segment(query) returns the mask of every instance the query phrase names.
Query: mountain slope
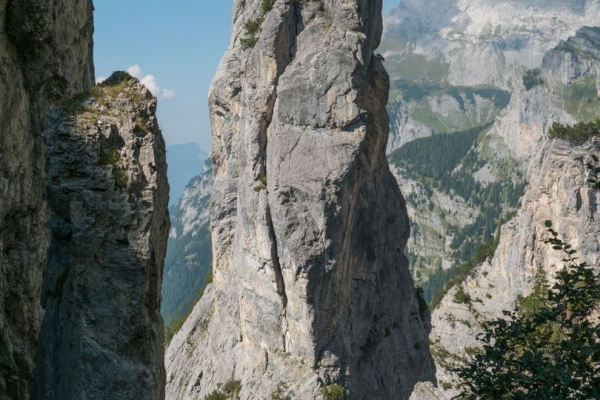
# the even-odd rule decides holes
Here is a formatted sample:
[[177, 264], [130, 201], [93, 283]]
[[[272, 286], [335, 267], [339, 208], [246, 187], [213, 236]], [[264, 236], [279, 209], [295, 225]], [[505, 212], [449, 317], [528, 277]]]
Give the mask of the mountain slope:
[[[513, 309], [516, 296], [529, 294], [537, 267], [542, 266], [550, 281], [556, 271], [563, 267], [562, 256], [543, 243], [545, 232], [544, 221], [550, 220], [563, 239], [577, 250], [580, 257], [591, 265], [598, 265], [600, 250], [598, 220], [599, 195], [587, 187], [587, 174], [585, 166], [591, 155], [600, 153], [600, 141], [596, 138], [572, 143], [559, 139], [549, 139], [546, 132], [554, 120], [564, 123], [589, 120], [600, 115], [600, 105], [596, 83], [600, 59], [597, 55], [600, 48], [600, 37], [597, 28], [582, 27], [574, 36], [563, 41], [544, 55], [541, 71], [542, 83], [528, 90], [521, 88], [512, 99], [504, 118], [496, 124], [497, 135], [504, 135], [512, 153], [520, 157], [528, 168], [527, 175], [528, 184], [522, 200], [522, 205], [514, 218], [503, 226], [497, 249], [491, 259], [474, 269], [467, 279], [449, 291], [433, 314], [434, 330], [432, 334], [433, 349], [438, 365], [438, 379], [449, 384], [455, 379], [447, 370], [469, 347], [477, 345], [475, 338], [479, 324], [487, 319], [498, 317], [503, 309]], [[454, 392], [450, 391], [446, 394], [449, 399]]]
[[[492, 243], [498, 226], [515, 212], [525, 184], [529, 158], [535, 153], [543, 134], [554, 120], [571, 123], [592, 118], [597, 109], [595, 68], [590, 58], [594, 33], [591, 29], [574, 40], [587, 44], [587, 50], [556, 54], [551, 49], [574, 46], [568, 39], [586, 23], [594, 22], [600, 14], [600, 3], [596, 1], [490, 1], [486, 0], [420, 1], [407, 0], [385, 17], [385, 37], [380, 48], [392, 80], [392, 94], [388, 107], [393, 127], [388, 150], [402, 189], [406, 192], [413, 230], [407, 249], [416, 282], [424, 287], [428, 300], [461, 266], [477, 257], [479, 244]], [[456, 140], [442, 135], [462, 135], [472, 128], [481, 131], [469, 148], [461, 149], [462, 157], [449, 165], [446, 159], [457, 154], [436, 153], [428, 148], [433, 145], [446, 150]], [[542, 84], [524, 88], [524, 77], [535, 75], [542, 65]], [[430, 171], [432, 162], [439, 170]], [[560, 57], [571, 57], [568, 62]]]
[[184, 193], [175, 206], [170, 207], [171, 230], [169, 236], [163, 280], [161, 312], [167, 326], [189, 314], [188, 310], [195, 304], [206, 284], [206, 275], [212, 272], [212, 251], [210, 231], [209, 210], [210, 197], [213, 189], [213, 170], [211, 162], [207, 160], [204, 164], [204, 168], [201, 174], [189, 181]]

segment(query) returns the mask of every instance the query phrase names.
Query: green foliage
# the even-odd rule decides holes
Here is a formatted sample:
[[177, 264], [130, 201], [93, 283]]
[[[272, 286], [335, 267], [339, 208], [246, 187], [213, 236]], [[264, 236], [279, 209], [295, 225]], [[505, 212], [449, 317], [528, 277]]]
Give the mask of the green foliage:
[[111, 149], [111, 150], [107, 152], [101, 151], [100, 153], [99, 160], [99, 164], [102, 165], [114, 165], [118, 164], [121, 160], [121, 157], [118, 151], [114, 149]]
[[544, 83], [541, 73], [542, 72], [540, 68], [534, 68], [536, 69], [527, 70], [525, 74], [522, 79], [525, 87], [527, 91], [528, 91], [535, 86], [540, 85]]
[[[175, 334], [179, 331], [193, 310], [198, 301], [200, 300], [204, 293], [204, 289], [198, 289], [195, 296], [193, 298], [188, 304], [187, 310], [181, 315], [173, 319], [168, 324], [165, 324], [164, 333], [164, 342], [168, 344], [172, 339]], [[205, 275], [204, 280], [205, 284], [204, 287], [212, 282], [212, 271]]]
[[487, 243], [478, 246], [473, 257], [470, 261], [463, 263], [457, 268], [453, 268], [445, 270], [440, 267], [428, 280], [424, 285], [424, 290], [425, 298], [430, 300], [429, 306], [432, 311], [438, 306], [442, 299], [452, 287], [461, 283], [472, 273], [475, 267], [493, 256], [499, 244], [501, 229], [505, 219], [500, 219], [495, 237]]
[[83, 109], [83, 102], [89, 99], [92, 95], [88, 92], [84, 92], [75, 95], [70, 98], [62, 100], [59, 105], [61, 114], [64, 115], [70, 115], [79, 110]]
[[588, 184], [595, 190], [600, 191], [600, 180], [599, 176], [600, 172], [599, 160], [596, 155], [591, 155], [592, 161], [586, 162], [586, 166], [589, 172], [588, 180]]
[[[492, 256], [498, 244], [498, 238], [495, 234], [502, 222], [502, 215], [515, 207], [518, 203], [526, 184], [516, 166], [509, 164], [496, 164], [496, 180], [485, 184], [477, 181], [473, 176], [487, 163], [474, 148], [485, 139], [483, 133], [487, 126], [482, 126], [470, 130], [448, 134], [440, 134], [411, 141], [392, 153], [389, 157], [390, 163], [399, 168], [402, 175], [419, 182], [426, 195], [419, 198], [414, 194], [408, 195], [406, 200], [420, 212], [438, 212], [432, 199], [434, 189], [451, 197], [460, 196], [467, 202], [470, 207], [480, 211], [472, 222], [462, 226], [456, 224], [450, 214], [446, 214], [442, 220], [448, 235], [452, 237], [449, 256], [454, 260], [454, 267], [444, 270], [429, 260], [420, 260], [424, 264], [430, 269], [415, 281], [423, 287], [425, 299], [430, 303], [430, 307], [435, 307], [448, 290], [467, 276], [474, 267]], [[427, 239], [435, 240], [425, 228], [412, 225], [411, 229], [413, 237], [421, 235]], [[410, 268], [414, 268], [419, 259], [412, 259]]]
[[584, 262], [579, 262], [572, 247], [561, 240], [549, 221], [545, 221], [549, 236], [544, 242], [563, 254], [567, 267], [556, 274], [556, 282], [549, 291], [547, 282], [538, 276], [532, 295], [518, 301], [519, 308], [512, 312], [504, 311], [505, 318], [484, 323], [483, 332], [478, 338], [483, 346], [481, 352], [470, 357], [469, 362], [454, 370], [462, 380], [462, 393], [459, 399], [600, 399], [600, 328], [589, 317], [600, 311], [600, 277]]
[[150, 132], [149, 130], [143, 122], [140, 116], [136, 116], [136, 123], [134, 129], [135, 131], [148, 134]]
[[262, 0], [261, 3], [261, 11], [262, 15], [266, 15], [272, 9], [274, 4], [275, 4], [276, 0]]
[[[193, 236], [190, 234], [186, 235], [180, 234], [184, 227], [177, 227], [178, 222], [181, 218], [182, 211], [174, 205], [170, 210], [172, 225], [178, 230], [178, 236], [168, 240], [162, 291], [161, 313], [167, 326], [178, 320], [182, 323], [188, 313], [197, 301], [197, 293], [205, 288], [212, 278], [212, 243], [208, 220], [196, 230], [197, 234]], [[198, 204], [193, 205], [198, 209], [205, 209], [209, 206], [210, 196], [205, 196]], [[190, 186], [195, 184], [201, 175], [190, 182]]]
[[572, 126], [561, 124], [557, 122], [554, 122], [548, 132], [548, 136], [551, 138], [558, 138], [573, 141], [584, 140], [591, 137], [600, 136], [600, 118], [593, 122], [579, 122]]
[[267, 190], [267, 178], [265, 173], [261, 173], [259, 177], [259, 180], [260, 184], [254, 187], [254, 191], [256, 192], [260, 192], [262, 190]]
[[289, 400], [290, 398], [286, 393], [288, 390], [288, 386], [285, 382], [281, 381], [280, 381], [277, 386], [275, 390], [271, 393], [270, 400]]
[[343, 400], [345, 396], [345, 391], [344, 387], [335, 383], [333, 383], [328, 385], [321, 388], [321, 392], [323, 395], [323, 400]]
[[241, 382], [232, 380], [223, 384], [219, 384], [218, 388], [205, 397], [205, 400], [236, 400], [240, 399], [239, 394], [242, 388]]
[[241, 37], [240, 42], [242, 46], [242, 49], [246, 50], [252, 48], [254, 48], [257, 43], [260, 37], [256, 36], [251, 36], [247, 38], [242, 38]]
[[470, 296], [465, 292], [462, 286], [458, 286], [458, 288], [454, 296], [453, 301], [454, 303], [461, 304], [470, 304], [472, 300]]
[[115, 187], [119, 189], [126, 189], [127, 187], [128, 182], [128, 178], [126, 170], [123, 168], [118, 166], [114, 166], [112, 172], [113, 177], [115, 181]]
[[260, 6], [260, 16], [256, 18], [247, 20], [244, 23], [244, 28], [246, 37], [240, 39], [241, 47], [245, 50], [250, 49], [255, 47], [258, 42], [262, 28], [262, 25], [268, 12], [271, 11], [276, 1], [277, 0], [262, 0]]
[[128, 179], [127, 173], [125, 169], [119, 165], [122, 159], [119, 153], [116, 149], [112, 149], [107, 152], [101, 150], [98, 161], [99, 165], [113, 165], [112, 174], [115, 181], [115, 187], [119, 189], [127, 189]]

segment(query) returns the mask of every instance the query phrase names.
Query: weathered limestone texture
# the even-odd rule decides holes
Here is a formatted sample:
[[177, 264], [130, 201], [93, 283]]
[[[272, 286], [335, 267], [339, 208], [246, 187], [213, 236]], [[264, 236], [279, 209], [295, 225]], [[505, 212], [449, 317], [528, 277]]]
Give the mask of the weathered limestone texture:
[[[433, 380], [434, 368], [428, 349], [428, 313], [416, 297], [403, 252], [409, 232], [405, 203], [388, 166], [385, 151], [389, 128], [385, 107], [390, 84], [380, 59], [374, 55], [382, 33], [381, 0], [275, 1], [272, 9], [264, 11], [261, 0], [234, 1], [234, 24], [230, 46], [214, 79], [209, 100], [214, 141], [212, 151], [215, 179], [212, 206], [213, 263], [214, 281], [167, 350], [167, 399], [202, 399], [223, 383], [241, 381], [241, 399], [267, 399], [280, 387], [289, 399], [321, 399], [320, 387], [335, 383], [345, 387], [348, 399], [408, 399], [416, 381]], [[254, 48], [249, 24], [264, 15]]]
[[[456, 383], [456, 378], [450, 371], [457, 357], [464, 357], [467, 348], [480, 345], [476, 340], [481, 323], [487, 320], [502, 317], [502, 310], [513, 310], [517, 296], [529, 294], [533, 286], [535, 273], [539, 266], [543, 267], [549, 281], [553, 283], [556, 272], [566, 266], [562, 254], [543, 242], [548, 235], [544, 224], [547, 219], [553, 221], [553, 227], [565, 242], [572, 245], [581, 261], [586, 261], [589, 265], [598, 266], [600, 261], [600, 227], [597, 222], [600, 217], [600, 195], [587, 184], [586, 163], [591, 161], [590, 154], [600, 155], [600, 140], [593, 138], [582, 143], [574, 144], [556, 139], [546, 139], [533, 159], [527, 175], [529, 186], [522, 200], [522, 207], [514, 218], [502, 227], [499, 245], [492, 259], [483, 263], [460, 285], [450, 290], [433, 313], [432, 351], [439, 355], [436, 359], [438, 366], [437, 375], [439, 382]], [[459, 287], [473, 300], [466, 303], [456, 302], [454, 297]], [[449, 400], [459, 392], [447, 389], [443, 394]]]
[[52, 103], [88, 88], [93, 84], [94, 71], [92, 61], [92, 2], [88, 0], [0, 0], [0, 398], [8, 400], [29, 398], [34, 361], [34, 348], [41, 321], [40, 294], [43, 269], [47, 254], [48, 238], [46, 223], [48, 214], [44, 199], [43, 167], [44, 161], [41, 136], [43, 119]]
[[42, 297], [45, 312], [36, 358], [33, 398], [53, 400], [86, 399], [164, 399], [163, 325], [160, 313], [160, 298], [163, 264], [169, 227], [167, 206], [169, 190], [166, 173], [165, 146], [155, 115], [156, 98], [136, 80], [123, 72], [116, 72], [105, 82], [86, 93], [64, 102], [50, 113], [44, 133], [46, 148], [46, 184], [50, 216], [51, 239]]

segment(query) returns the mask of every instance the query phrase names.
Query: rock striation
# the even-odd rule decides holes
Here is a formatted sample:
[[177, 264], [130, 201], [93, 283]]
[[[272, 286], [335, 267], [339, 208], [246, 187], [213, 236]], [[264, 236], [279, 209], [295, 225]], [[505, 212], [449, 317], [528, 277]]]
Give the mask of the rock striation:
[[160, 295], [163, 264], [169, 227], [165, 145], [155, 116], [156, 100], [144, 86], [124, 72], [116, 72], [107, 81], [85, 93], [63, 102], [49, 114], [44, 135], [46, 150], [46, 187], [50, 216], [49, 223], [51, 238], [44, 280], [42, 301], [45, 311], [36, 357], [33, 399], [164, 399], [163, 328], [160, 313]]
[[230, 46], [213, 81], [210, 98], [213, 141], [214, 189], [211, 202], [214, 280], [166, 351], [167, 399], [201, 399], [221, 386], [221, 390], [236, 388], [243, 399], [266, 399], [275, 393], [297, 399], [321, 398], [320, 388], [343, 386], [349, 399], [408, 399], [415, 382], [433, 379], [433, 364], [428, 349], [428, 310], [416, 297], [403, 251], [409, 232], [405, 203], [389, 169], [385, 155], [389, 124], [385, 108], [390, 83], [380, 59], [374, 56], [382, 32], [381, 1], [336, 0], [314, 1], [234, 1], [233, 30]]
[[88, 88], [93, 84], [92, 41], [92, 1], [0, 0], [0, 149], [0, 398], [10, 400], [16, 399], [23, 400], [29, 398], [34, 362], [34, 349], [41, 322], [40, 292], [49, 239], [46, 227], [48, 212], [44, 201], [42, 123], [49, 108], [54, 102]]

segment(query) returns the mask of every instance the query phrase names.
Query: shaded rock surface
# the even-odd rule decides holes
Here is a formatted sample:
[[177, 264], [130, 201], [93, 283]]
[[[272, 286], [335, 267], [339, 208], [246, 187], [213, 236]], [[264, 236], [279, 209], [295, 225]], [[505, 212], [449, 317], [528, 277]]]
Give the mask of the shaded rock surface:
[[42, 303], [45, 311], [37, 352], [33, 399], [164, 399], [163, 328], [160, 313], [160, 290], [169, 224], [167, 208], [169, 190], [166, 173], [165, 146], [155, 115], [157, 99], [135, 79], [122, 72], [117, 72], [101, 85], [62, 103], [49, 114], [44, 133], [46, 148], [46, 187], [50, 212], [49, 224], [51, 236], [47, 268], [44, 279]]
[[209, 287], [167, 350], [167, 399], [201, 399], [226, 382], [241, 381], [241, 399], [266, 399], [280, 387], [287, 387], [283, 394], [298, 399], [321, 398], [320, 387], [334, 383], [344, 386], [350, 399], [407, 399], [416, 381], [433, 379], [433, 365], [428, 351], [427, 310], [418, 304], [403, 252], [409, 232], [405, 204], [385, 159], [389, 120], [385, 111], [389, 80], [379, 58], [372, 56], [382, 32], [381, 1], [331, 0], [315, 2], [278, 1], [266, 13], [254, 40], [246, 22], [261, 18], [261, 1], [235, 1], [233, 9], [234, 24], [230, 46], [213, 81], [210, 98], [213, 139], [214, 190], [211, 205], [214, 283]]
[[24, 399], [29, 398], [34, 360], [34, 349], [41, 321], [40, 292], [49, 239], [46, 224], [48, 215], [44, 197], [44, 184], [43, 180], [44, 160], [41, 137], [43, 120], [50, 106], [62, 98], [84, 90], [93, 85], [94, 73], [92, 61], [92, 2], [87, 0], [0, 0], [0, 265], [0, 399]]

